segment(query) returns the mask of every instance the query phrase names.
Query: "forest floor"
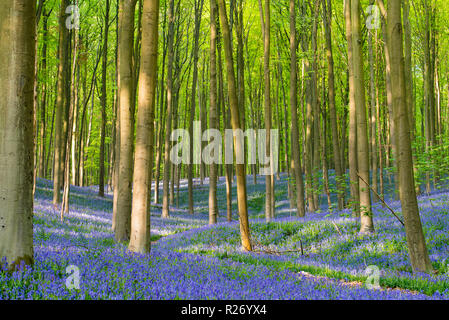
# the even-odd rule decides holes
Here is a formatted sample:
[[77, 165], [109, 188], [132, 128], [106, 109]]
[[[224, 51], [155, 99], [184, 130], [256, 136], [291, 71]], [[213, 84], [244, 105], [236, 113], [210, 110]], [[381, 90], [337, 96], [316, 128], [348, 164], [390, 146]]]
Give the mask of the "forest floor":
[[[115, 243], [112, 231], [112, 194], [99, 198], [95, 187], [72, 187], [70, 212], [62, 222], [52, 203], [52, 183], [39, 179], [36, 192], [34, 237], [35, 245], [35, 268], [9, 274], [0, 272], [0, 299], [256, 299], [449, 299], [449, 191], [439, 190], [419, 197], [419, 205], [430, 256], [436, 274], [413, 274], [409, 263], [404, 229], [388, 209], [376, 202], [373, 207], [376, 232], [371, 235], [358, 235], [359, 223], [348, 210], [330, 212], [324, 204], [320, 213], [308, 214], [305, 219], [296, 218], [287, 198], [287, 176], [282, 174], [276, 182], [276, 220], [267, 224], [264, 219], [265, 177], [259, 177], [255, 186], [252, 175], [248, 177], [248, 200], [252, 240], [255, 245], [255, 253], [246, 253], [241, 250], [236, 199], [233, 203], [233, 222], [226, 222], [226, 191], [224, 178], [220, 178], [218, 186], [219, 224], [208, 227], [208, 185], [195, 180], [195, 215], [189, 215], [187, 209], [187, 184], [182, 180], [179, 195], [179, 209], [172, 207], [170, 219], [161, 219], [161, 208], [155, 204], [152, 208], [151, 229], [153, 242], [151, 255], [139, 255], [128, 253], [125, 245]], [[73, 278], [73, 269], [68, 266], [75, 266], [80, 273], [80, 288], [71, 290], [66, 287]], [[369, 289], [366, 284], [368, 278], [375, 282], [375, 270], [379, 270], [379, 288]], [[400, 202], [389, 199], [388, 203], [400, 217]], [[327, 204], [325, 194], [321, 200]], [[235, 199], [236, 189], [234, 185], [233, 192]]]

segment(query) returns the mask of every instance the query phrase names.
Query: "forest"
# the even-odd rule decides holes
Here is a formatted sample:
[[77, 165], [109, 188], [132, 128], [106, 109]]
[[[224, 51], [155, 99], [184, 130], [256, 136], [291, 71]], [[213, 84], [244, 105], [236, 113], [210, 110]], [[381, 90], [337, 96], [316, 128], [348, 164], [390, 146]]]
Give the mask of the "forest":
[[449, 3], [442, 0], [2, 0], [0, 7], [0, 300], [449, 300], [449, 60]]

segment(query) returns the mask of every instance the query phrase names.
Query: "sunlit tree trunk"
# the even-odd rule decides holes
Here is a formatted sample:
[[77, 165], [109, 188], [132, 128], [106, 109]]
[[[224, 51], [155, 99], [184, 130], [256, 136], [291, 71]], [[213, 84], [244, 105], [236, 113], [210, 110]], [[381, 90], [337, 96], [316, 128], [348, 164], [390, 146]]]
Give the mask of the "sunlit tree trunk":
[[[373, 42], [374, 40], [373, 34], [377, 34], [377, 30], [369, 29], [368, 32], [368, 43], [369, 59], [370, 81], [369, 91], [370, 121], [370, 143], [371, 159], [372, 181], [372, 187], [377, 193], [378, 179], [377, 143], [377, 120], [376, 113], [377, 115], [376, 94], [376, 90], [375, 85], [376, 81], [375, 76], [374, 44]], [[374, 4], [374, 0], [371, 0], [370, 4], [373, 5]], [[377, 197], [373, 198], [377, 200]]]
[[[392, 166], [395, 166], [397, 157], [397, 138], [395, 135], [395, 123], [393, 120], [392, 94], [391, 75], [391, 64], [389, 52], [389, 48], [387, 44], [388, 40], [388, 34], [387, 34], [385, 18], [382, 18], [382, 30], [384, 37], [385, 64], [385, 77], [386, 95], [388, 111], [389, 119], [389, 134], [387, 134], [389, 141], [387, 145], [387, 155], [388, 153], [388, 146], [391, 145], [391, 149], [393, 157]], [[394, 172], [394, 181], [395, 189], [394, 193], [396, 198], [398, 195], [399, 188], [398, 177], [398, 173], [396, 169]]]
[[63, 130], [63, 119], [66, 102], [68, 77], [69, 73], [68, 70], [69, 66], [68, 62], [69, 56], [69, 50], [68, 46], [69, 42], [69, 31], [66, 25], [66, 17], [65, 10], [70, 4], [69, 0], [62, 0], [61, 2], [59, 16], [59, 33], [58, 78], [57, 99], [55, 107], [56, 108], [55, 131], [55, 139], [54, 146], [55, 150], [53, 176], [53, 203], [55, 206], [60, 204], [61, 200], [61, 190], [63, 178], [63, 166], [65, 142]]
[[408, 107], [406, 104], [406, 92], [405, 73], [403, 49], [403, 29], [401, 17], [401, 0], [390, 0], [388, 4], [388, 35], [390, 51], [394, 116], [396, 130], [398, 137], [398, 153], [399, 157], [397, 162], [399, 166], [400, 197], [405, 223], [407, 242], [411, 264], [414, 271], [428, 272], [432, 271], [432, 266], [428, 254], [419, 213], [418, 205], [415, 191], [413, 170], [412, 153], [409, 126]]
[[[220, 19], [223, 32], [224, 48], [226, 59], [228, 82], [228, 89], [231, 113], [231, 117], [232, 129], [235, 131], [240, 129], [240, 120], [237, 100], [236, 85], [234, 69], [234, 65], [230, 37], [229, 27], [224, 0], [218, 0], [219, 12]], [[237, 183], [237, 187], [238, 207], [240, 224], [241, 240], [243, 248], [247, 251], [252, 251], [252, 247], [248, 217], [246, 181], [245, 165], [236, 163]], [[239, 142], [239, 139], [234, 139], [234, 144], [235, 154], [237, 159], [242, 157], [244, 152], [243, 148], [243, 144]]]
[[[313, 197], [314, 190], [313, 185], [313, 131], [314, 120], [313, 89], [313, 84], [311, 78], [312, 69], [309, 56], [303, 57], [303, 77], [305, 84], [305, 88], [304, 92], [305, 98], [305, 119], [304, 134], [305, 138], [304, 157], [305, 176], [306, 180], [305, 182], [307, 203], [307, 210], [314, 213], [317, 209]], [[301, 44], [303, 53], [308, 55], [309, 47], [309, 42], [305, 35], [302, 35]], [[302, 8], [303, 14], [305, 14], [305, 8]]]
[[166, 24], [167, 16], [166, 12], [167, 4], [165, 1], [163, 11], [163, 38], [163, 54], [161, 75], [160, 86], [160, 90], [159, 97], [160, 95], [159, 111], [158, 120], [156, 124], [157, 143], [156, 150], [156, 168], [155, 179], [154, 198], [154, 202], [159, 205], [159, 196], [160, 174], [163, 142], [164, 123], [163, 119], [165, 116], [166, 93], [165, 88], [165, 71], [167, 51], [166, 30]]
[[320, 107], [318, 102], [319, 98], [318, 85], [318, 80], [317, 78], [319, 73], [318, 66], [318, 12], [321, 1], [316, 0], [313, 4], [312, 18], [313, 17], [311, 38], [312, 62], [310, 77], [311, 77], [311, 89], [313, 117], [312, 134], [313, 149], [312, 154], [312, 181], [313, 189], [312, 194], [315, 211], [319, 209], [319, 181], [320, 159], [320, 133], [321, 129], [320, 120]]
[[143, 0], [141, 61], [140, 68], [136, 142], [133, 185], [134, 187], [131, 226], [131, 234], [129, 248], [130, 251], [143, 254], [149, 252], [151, 243], [150, 238], [150, 210], [151, 186], [153, 162], [154, 118], [156, 84], [157, 80], [158, 36], [159, 0]]
[[364, 66], [363, 61], [361, 32], [360, 21], [360, 0], [352, 0], [351, 5], [352, 46], [353, 54], [354, 90], [354, 94], [357, 117], [357, 146], [358, 174], [360, 178], [359, 183], [361, 228], [360, 233], [370, 233], [374, 231], [371, 207], [371, 191], [367, 184], [370, 180], [369, 165], [369, 149], [367, 131], [366, 106], [365, 95]]
[[[300, 145], [299, 140], [298, 119], [297, 110], [297, 57], [296, 50], [297, 46], [296, 35], [296, 15], [295, 0], [289, 0], [290, 20], [290, 106], [292, 127], [291, 128], [291, 140], [293, 171], [294, 171], [295, 182], [297, 217], [304, 217], [306, 213], [305, 212], [304, 187], [303, 175], [301, 165], [301, 158], [299, 146]], [[287, 130], [286, 126], [285, 130]]]
[[123, 242], [129, 240], [130, 233], [132, 198], [133, 149], [134, 124], [133, 123], [134, 114], [133, 99], [134, 89], [133, 70], [133, 57], [134, 24], [136, 0], [121, 0], [119, 4], [119, 51], [118, 55], [119, 81], [120, 85], [119, 89], [120, 127], [120, 157], [119, 170], [117, 208], [115, 219], [115, 238], [117, 242]]
[[[259, 6], [261, 11], [262, 32], [264, 45], [264, 91], [265, 89], [264, 98], [265, 123], [266, 137], [266, 155], [267, 159], [270, 159], [270, 166], [272, 166], [271, 160], [273, 159], [271, 152], [271, 146], [272, 142], [271, 140], [272, 118], [271, 95], [270, 65], [270, 44], [271, 40], [270, 33], [270, 24], [271, 26], [270, 17], [270, 0], [265, 0], [264, 7], [260, 0]], [[274, 197], [272, 182], [274, 182], [272, 173], [266, 176], [266, 192], [265, 215], [266, 221], [269, 222], [274, 216], [273, 196]]]
[[[216, 40], [217, 36], [216, 21], [217, 9], [216, 0], [210, 0], [210, 72], [210, 100], [209, 129], [218, 129], [217, 120], [217, 78], [216, 63], [217, 65], [216, 56]], [[217, 194], [217, 165], [214, 161], [210, 166], [209, 185], [209, 224], [216, 224], [218, 215]]]
[[[116, 47], [115, 60], [116, 68], [117, 92], [116, 103], [115, 126], [115, 151], [114, 174], [114, 182], [113, 205], [112, 230], [115, 233], [117, 211], [118, 207], [117, 207], [119, 180], [120, 154], [121, 153], [120, 148], [120, 92], [119, 88], [121, 87], [120, 82], [119, 69], [118, 71], [119, 62], [118, 58], [119, 52], [118, 45], [119, 41], [118, 18], [116, 21]], [[119, 4], [117, 1], [116, 7], [116, 11], [117, 17], [119, 12]], [[80, 142], [80, 150], [83, 145], [82, 140]], [[80, 151], [80, 159], [81, 157], [81, 149]], [[82, 123], [85, 122], [83, 118]]]
[[174, 0], [170, 0], [169, 11], [168, 51], [167, 83], [167, 110], [166, 108], [167, 115], [166, 119], [165, 142], [164, 164], [163, 185], [163, 199], [162, 218], [168, 218], [170, 213], [169, 208], [169, 191], [170, 169], [171, 166], [170, 161], [170, 138], [172, 127], [172, 116], [173, 94], [173, 62], [174, 22]]
[[332, 11], [331, 0], [323, 0], [324, 17], [323, 21], [324, 21], [326, 41], [326, 48], [328, 63], [328, 89], [329, 111], [329, 115], [331, 124], [332, 144], [334, 160], [334, 164], [336, 175], [337, 192], [338, 202], [338, 209], [342, 210], [344, 206], [345, 198], [344, 192], [345, 194], [343, 179], [344, 180], [340, 155], [340, 145], [338, 133], [337, 117], [336, 113], [335, 92], [334, 62], [332, 46]]
[[108, 45], [109, 23], [109, 17], [110, 1], [106, 0], [106, 9], [104, 28], [104, 41], [103, 46], [102, 69], [102, 88], [101, 103], [102, 107], [101, 114], [101, 130], [100, 134], [101, 138], [100, 144], [99, 171], [99, 196], [104, 198], [105, 172], [105, 147], [106, 129], [107, 115], [106, 111], [107, 99], [107, 75]]
[[44, 8], [43, 15], [43, 28], [42, 61], [42, 70], [43, 76], [41, 98], [41, 116], [40, 139], [41, 141], [39, 155], [39, 178], [45, 178], [46, 174], [46, 165], [45, 167], [46, 159], [46, 137], [47, 123], [46, 119], [47, 105], [47, 82], [49, 81], [47, 67], [48, 38], [48, 23], [49, 15]]
[[360, 202], [359, 187], [359, 179], [357, 174], [358, 170], [357, 149], [357, 117], [355, 99], [354, 77], [353, 54], [352, 34], [351, 11], [351, 0], [345, 0], [345, 17], [346, 35], [348, 46], [348, 59], [349, 105], [349, 135], [348, 148], [349, 172], [350, 182], [351, 204], [355, 217], [360, 215], [360, 207], [359, 200]]
[[[191, 100], [190, 113], [189, 135], [193, 140], [193, 126], [195, 114], [196, 104], [196, 97], [198, 74], [198, 64], [199, 56], [198, 58], [199, 46], [199, 35], [201, 23], [201, 16], [203, 9], [204, 0], [194, 0], [195, 22], [194, 38], [193, 57], [193, 72]], [[189, 214], [194, 214], [193, 191], [193, 173], [194, 163], [193, 165], [194, 154], [193, 143], [190, 143], [190, 162], [188, 166], [188, 188], [189, 210]]]

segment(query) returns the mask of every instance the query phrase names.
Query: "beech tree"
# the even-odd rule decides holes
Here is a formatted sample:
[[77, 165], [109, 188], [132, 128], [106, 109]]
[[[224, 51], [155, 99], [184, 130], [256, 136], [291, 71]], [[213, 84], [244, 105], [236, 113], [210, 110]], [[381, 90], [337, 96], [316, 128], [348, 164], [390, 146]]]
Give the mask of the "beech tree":
[[133, 120], [134, 116], [133, 94], [134, 90], [133, 69], [133, 53], [135, 8], [136, 0], [120, 0], [119, 5], [119, 43], [118, 62], [119, 76], [118, 80], [119, 94], [119, 115], [118, 120], [120, 123], [120, 143], [119, 170], [116, 190], [117, 194], [115, 222], [115, 238], [117, 242], [129, 241], [131, 225], [132, 193], [134, 126]]
[[70, 76], [69, 49], [69, 30], [66, 25], [66, 9], [69, 5], [69, 0], [61, 0], [59, 16], [59, 53], [58, 57], [59, 61], [58, 70], [58, 83], [56, 108], [55, 131], [55, 140], [54, 144], [55, 148], [54, 154], [53, 185], [53, 203], [56, 207], [61, 201], [61, 188], [63, 184], [65, 151], [66, 142], [63, 124], [64, 122], [66, 106], [69, 100], [68, 97], [68, 77]]
[[0, 261], [8, 263], [8, 269], [13, 270], [19, 267], [22, 263], [32, 265], [34, 260], [33, 239], [33, 167], [34, 163], [33, 136], [34, 132], [33, 123], [34, 111], [33, 107], [34, 93], [35, 71], [36, 2], [24, 0], [8, 0], [1, 3], [0, 11], [0, 70], [0, 119]]
[[403, 29], [400, 0], [390, 0], [388, 4], [387, 14], [388, 22], [388, 44], [390, 48], [391, 67], [394, 119], [398, 144], [398, 163], [400, 192], [399, 192], [405, 223], [407, 242], [411, 264], [414, 271], [429, 272], [433, 270], [429, 257], [423, 232], [415, 190], [410, 132], [407, 101], [407, 91], [405, 77], [405, 65], [403, 39]]
[[[241, 129], [239, 112], [237, 100], [236, 85], [234, 69], [234, 60], [232, 52], [228, 20], [224, 0], [218, 0], [219, 14], [221, 24], [223, 33], [224, 48], [226, 60], [228, 84], [228, 89], [230, 104], [231, 118], [232, 128], [234, 132]], [[248, 217], [246, 178], [245, 165], [236, 163], [237, 183], [237, 188], [238, 208], [242, 246], [247, 251], [252, 251], [252, 247]], [[244, 147], [239, 139], [234, 138], [234, 146], [236, 159], [243, 159]]]
[[129, 250], [143, 254], [149, 252], [150, 248], [150, 214], [151, 208], [150, 204], [153, 161], [154, 118], [155, 96], [157, 77], [158, 37], [159, 5], [159, 0], [143, 0], [142, 27], [142, 40], [140, 72], [137, 123], [135, 160], [134, 167], [134, 185], [131, 227], [131, 234]]
[[304, 188], [303, 175], [301, 165], [301, 157], [298, 143], [294, 143], [299, 140], [298, 120], [297, 109], [297, 57], [296, 50], [297, 46], [296, 35], [296, 9], [294, 0], [289, 0], [290, 24], [290, 98], [290, 105], [292, 126], [291, 137], [291, 143], [293, 162], [292, 160], [296, 186], [296, 201], [297, 215], [304, 218], [305, 214]]
[[[217, 37], [217, 29], [216, 25], [217, 11], [217, 7], [216, 0], [210, 0], [210, 110], [209, 129], [217, 129], [217, 74], [216, 67], [217, 61], [216, 57]], [[209, 198], [209, 224], [216, 224], [218, 215], [217, 190], [217, 165], [214, 161], [210, 166], [209, 185], [210, 185]]]
[[374, 231], [371, 207], [371, 192], [367, 182], [370, 181], [369, 166], [369, 152], [367, 130], [366, 110], [365, 91], [365, 86], [363, 64], [363, 58], [361, 45], [360, 18], [360, 0], [351, 0], [351, 12], [352, 46], [353, 54], [352, 58], [354, 77], [354, 101], [356, 106], [357, 128], [357, 156], [359, 183], [360, 211], [361, 219], [361, 233], [369, 233]]

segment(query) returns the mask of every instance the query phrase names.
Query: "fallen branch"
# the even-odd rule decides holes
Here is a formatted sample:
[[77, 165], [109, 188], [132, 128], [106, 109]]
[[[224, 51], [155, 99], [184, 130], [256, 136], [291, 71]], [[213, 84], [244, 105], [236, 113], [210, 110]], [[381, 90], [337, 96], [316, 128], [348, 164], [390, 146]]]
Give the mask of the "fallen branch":
[[253, 247], [258, 247], [262, 249], [254, 250], [253, 249], [253, 253], [262, 253], [280, 256], [280, 255], [290, 253], [301, 253], [302, 256], [304, 256], [304, 252], [303, 245], [301, 240], [299, 240], [300, 244], [300, 249], [292, 250], [284, 250], [282, 251], [278, 250], [274, 250], [266, 247], [260, 243], [256, 241], [254, 242]]
[[377, 192], [373, 187], [360, 176], [358, 172], [357, 173], [358, 177], [368, 186], [383, 203], [391, 212], [402, 225], [405, 226], [404, 222], [397, 216], [395, 212], [385, 201]]
[[337, 231], [340, 235], [340, 236], [344, 236], [343, 235], [337, 225], [333, 220], [332, 223]]

